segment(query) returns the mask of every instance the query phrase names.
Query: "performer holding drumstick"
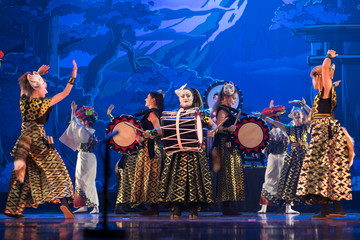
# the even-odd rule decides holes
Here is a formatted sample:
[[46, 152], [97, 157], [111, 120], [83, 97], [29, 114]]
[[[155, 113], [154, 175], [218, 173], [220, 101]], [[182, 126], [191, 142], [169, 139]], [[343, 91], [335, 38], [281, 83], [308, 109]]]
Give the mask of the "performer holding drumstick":
[[223, 216], [241, 216], [241, 214], [232, 209], [230, 205], [231, 202], [236, 201], [245, 200], [245, 194], [242, 159], [239, 151], [232, 141], [231, 135], [236, 129], [236, 125], [241, 113], [238, 113], [237, 117], [235, 117], [232, 107], [235, 103], [237, 98], [237, 93], [234, 85], [231, 81], [230, 83], [225, 83], [221, 90], [220, 95], [214, 109], [218, 123], [222, 122], [227, 118], [223, 125], [218, 128], [219, 131], [216, 134], [212, 150], [211, 150], [213, 169], [217, 173], [216, 194], [216, 202], [223, 202]]
[[[135, 180], [135, 170], [137, 157], [137, 153], [130, 154], [132, 155], [123, 154], [117, 163], [115, 168], [115, 172], [117, 177], [117, 194], [115, 210], [115, 214], [127, 214], [127, 210], [126, 208], [131, 202], [131, 198], [134, 184]], [[114, 109], [114, 105], [112, 103], [107, 110], [107, 114], [112, 121], [114, 118], [111, 113]]]
[[[206, 152], [202, 149], [200, 152], [190, 151], [180, 151], [167, 155], [164, 161], [164, 168], [161, 176], [160, 189], [160, 202], [171, 209], [171, 219], [177, 219], [181, 217], [181, 211], [190, 208], [189, 219], [195, 219], [198, 215], [198, 209], [206, 207], [213, 203], [212, 186], [210, 174], [207, 162]], [[193, 88], [189, 88], [185, 85], [175, 91], [179, 98], [181, 108], [185, 111], [187, 110], [194, 109], [194, 107], [201, 108], [202, 104], [201, 96], [197, 90]], [[209, 116], [205, 115], [205, 111], [200, 111], [201, 120], [204, 125], [210, 129], [215, 125], [212, 121]]]
[[131, 193], [131, 202], [133, 206], [136, 206], [143, 203], [149, 204], [149, 209], [139, 214], [139, 216], [159, 216], [158, 208], [159, 186], [162, 150], [160, 138], [162, 135], [162, 131], [160, 128], [160, 119], [163, 109], [163, 101], [164, 97], [160, 90], [159, 92], [150, 92], [145, 100], [145, 106], [150, 109], [135, 115], [137, 117], [142, 115], [141, 124], [145, 131], [140, 139], [141, 145], [142, 145], [137, 155], [134, 183]]

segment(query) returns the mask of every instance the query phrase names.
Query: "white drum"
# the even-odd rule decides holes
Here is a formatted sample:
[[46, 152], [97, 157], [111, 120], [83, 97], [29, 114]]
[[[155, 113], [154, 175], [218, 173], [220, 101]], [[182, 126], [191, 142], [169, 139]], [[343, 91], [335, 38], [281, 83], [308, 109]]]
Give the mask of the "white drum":
[[198, 152], [202, 151], [203, 137], [204, 136], [203, 131], [201, 118], [200, 114], [199, 109], [195, 108], [187, 110], [180, 108], [177, 112], [173, 111], [169, 112], [163, 112], [161, 119], [161, 126], [163, 133], [162, 141], [164, 145], [164, 149], [167, 154], [172, 154], [177, 152], [186, 151], [193, 151]]

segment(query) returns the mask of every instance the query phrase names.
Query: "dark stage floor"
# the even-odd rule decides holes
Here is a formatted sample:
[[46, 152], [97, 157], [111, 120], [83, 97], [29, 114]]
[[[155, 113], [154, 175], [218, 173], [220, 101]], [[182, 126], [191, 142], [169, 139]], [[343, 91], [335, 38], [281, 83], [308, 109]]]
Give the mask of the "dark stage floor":
[[[239, 239], [299, 239], [303, 240], [322, 239], [360, 239], [360, 214], [350, 214], [345, 218], [340, 219], [318, 220], [311, 220], [311, 214], [292, 215], [276, 214], [259, 215], [252, 213], [246, 213], [241, 217], [222, 217], [221, 213], [207, 212], [201, 212], [198, 219], [194, 220], [188, 220], [188, 214], [184, 212], [184, 217], [178, 220], [169, 220], [169, 213], [161, 213], [161, 216], [157, 218], [143, 217], [137, 217], [135, 213], [130, 215], [118, 215], [110, 214], [108, 218], [108, 228], [112, 230], [117, 229], [125, 229], [126, 239]], [[64, 219], [62, 214], [43, 214], [25, 214], [26, 219], [18, 220], [10, 219], [3, 216], [0, 217], [0, 235], [5, 239], [84, 239], [104, 239], [105, 233], [101, 233], [101, 237], [97, 238], [94, 237], [97, 232], [90, 232], [90, 236], [95, 238], [84, 237], [84, 229], [102, 228], [103, 224], [102, 215], [78, 214], [75, 219], [68, 220]], [[111, 233], [113, 237], [117, 233]]]

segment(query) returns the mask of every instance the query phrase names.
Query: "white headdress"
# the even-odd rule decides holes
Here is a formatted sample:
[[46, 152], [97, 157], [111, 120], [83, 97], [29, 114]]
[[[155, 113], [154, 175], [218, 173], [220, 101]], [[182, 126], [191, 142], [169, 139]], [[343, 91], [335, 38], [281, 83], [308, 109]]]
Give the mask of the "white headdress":
[[33, 74], [27, 74], [27, 78], [29, 82], [32, 87], [32, 88], [36, 90], [40, 88], [45, 87], [45, 82], [43, 78], [35, 71], [33, 71]]
[[180, 87], [180, 89], [175, 90], [176, 95], [180, 97], [183, 91], [187, 84], [184, 84], [184, 85]]

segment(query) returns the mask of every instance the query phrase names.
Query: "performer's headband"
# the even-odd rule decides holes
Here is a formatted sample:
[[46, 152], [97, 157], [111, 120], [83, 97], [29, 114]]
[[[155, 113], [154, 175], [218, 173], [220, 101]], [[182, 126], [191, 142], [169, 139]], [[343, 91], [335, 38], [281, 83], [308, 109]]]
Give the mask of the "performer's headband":
[[34, 90], [36, 90], [40, 88], [45, 88], [45, 82], [43, 78], [35, 71], [34, 70], [33, 74], [27, 74], [27, 78], [31, 86]]
[[235, 87], [233, 83], [234, 82], [229, 82], [228, 84], [227, 81], [224, 85], [224, 90], [223, 90], [225, 95], [230, 96], [234, 94], [235, 92]]

